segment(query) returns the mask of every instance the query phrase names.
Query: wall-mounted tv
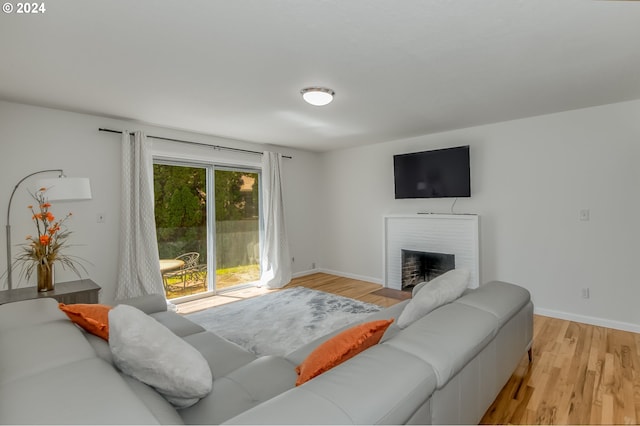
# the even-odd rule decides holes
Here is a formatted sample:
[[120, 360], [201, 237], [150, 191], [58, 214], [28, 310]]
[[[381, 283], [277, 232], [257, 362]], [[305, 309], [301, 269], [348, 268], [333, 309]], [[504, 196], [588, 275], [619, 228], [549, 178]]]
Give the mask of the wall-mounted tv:
[[395, 155], [394, 162], [395, 199], [422, 198], [471, 197], [470, 182], [470, 165], [469, 146], [458, 147]]

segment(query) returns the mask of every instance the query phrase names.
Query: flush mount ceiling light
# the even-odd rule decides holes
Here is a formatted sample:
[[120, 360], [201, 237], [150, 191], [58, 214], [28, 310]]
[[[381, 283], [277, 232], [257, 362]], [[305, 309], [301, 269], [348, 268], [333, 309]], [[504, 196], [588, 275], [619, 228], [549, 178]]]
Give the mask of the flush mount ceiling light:
[[333, 90], [327, 88], [319, 87], [309, 87], [301, 90], [302, 98], [308, 103], [315, 106], [323, 106], [328, 104], [332, 101], [335, 94]]

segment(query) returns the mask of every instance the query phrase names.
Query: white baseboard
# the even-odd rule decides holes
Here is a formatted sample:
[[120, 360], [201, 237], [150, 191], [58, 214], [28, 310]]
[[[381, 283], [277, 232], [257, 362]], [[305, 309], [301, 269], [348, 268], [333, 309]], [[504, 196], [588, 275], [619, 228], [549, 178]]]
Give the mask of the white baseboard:
[[316, 268], [317, 269], [313, 269], [304, 271], [297, 272], [292, 274], [292, 278], [297, 278], [309, 275], [320, 272], [320, 270]]
[[569, 313], [541, 308], [534, 307], [534, 313], [544, 316], [577, 322], [598, 326], [637, 333], [640, 333], [640, 325], [612, 320]]
[[343, 272], [321, 268], [315, 272], [320, 272], [338, 276], [352, 279], [364, 281], [373, 283], [383, 285], [383, 280], [379, 278], [370, 277], [359, 275], [347, 273]]

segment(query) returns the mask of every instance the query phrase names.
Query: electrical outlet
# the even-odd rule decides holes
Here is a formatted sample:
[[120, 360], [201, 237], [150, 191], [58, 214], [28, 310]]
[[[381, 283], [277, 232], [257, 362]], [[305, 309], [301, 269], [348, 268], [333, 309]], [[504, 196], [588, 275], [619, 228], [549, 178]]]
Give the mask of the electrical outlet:
[[293, 257], [292, 256], [291, 262], [294, 263], [295, 262], [295, 258]]
[[589, 288], [583, 288], [582, 291], [582, 298], [585, 299], [589, 299], [590, 297], [590, 293]]
[[316, 269], [316, 264], [314, 261], [311, 265], [311, 269], [314, 270]]
[[104, 213], [98, 213], [96, 216], [96, 222], [99, 223], [105, 223], [106, 221], [106, 217]]
[[581, 209], [579, 213], [579, 217], [580, 221], [589, 221], [590, 219], [590, 213], [589, 209]]

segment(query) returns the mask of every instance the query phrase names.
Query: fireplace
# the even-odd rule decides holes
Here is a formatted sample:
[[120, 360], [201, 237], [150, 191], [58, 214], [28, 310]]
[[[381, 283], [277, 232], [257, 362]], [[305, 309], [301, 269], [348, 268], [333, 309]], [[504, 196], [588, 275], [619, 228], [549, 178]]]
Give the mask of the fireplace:
[[468, 269], [470, 273], [469, 289], [479, 287], [479, 249], [478, 216], [469, 214], [435, 214], [396, 214], [385, 216], [384, 221], [384, 286], [393, 289], [402, 290], [402, 250], [416, 251], [430, 253], [443, 253], [455, 256], [455, 267]]
[[430, 281], [434, 278], [446, 272], [455, 268], [455, 255], [451, 254], [418, 251], [401, 249], [401, 256], [402, 265], [401, 270], [402, 275], [401, 282], [401, 290], [406, 291], [410, 291], [416, 285], [425, 281]]

